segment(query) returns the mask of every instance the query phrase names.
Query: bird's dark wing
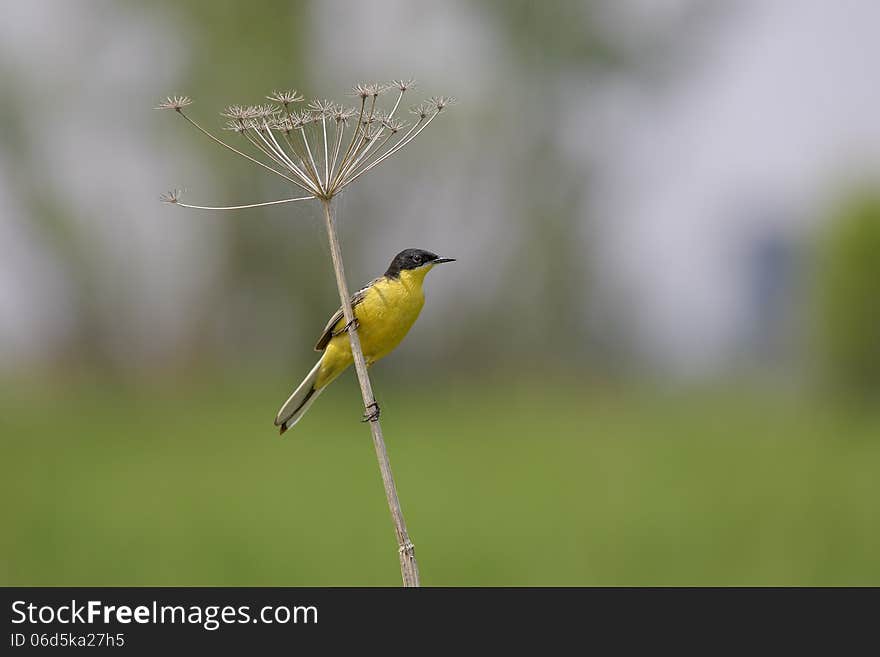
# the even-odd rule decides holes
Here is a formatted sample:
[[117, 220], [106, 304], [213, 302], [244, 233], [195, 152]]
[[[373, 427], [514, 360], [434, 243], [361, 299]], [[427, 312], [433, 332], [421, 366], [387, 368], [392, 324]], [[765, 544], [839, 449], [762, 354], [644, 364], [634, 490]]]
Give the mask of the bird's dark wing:
[[[324, 350], [332, 338], [339, 334], [345, 328], [344, 313], [341, 306], [333, 315], [328, 322], [318, 340], [315, 346], [315, 351], [319, 352]], [[353, 310], [364, 298], [368, 289], [380, 279], [375, 279], [353, 294], [351, 298], [351, 303]]]

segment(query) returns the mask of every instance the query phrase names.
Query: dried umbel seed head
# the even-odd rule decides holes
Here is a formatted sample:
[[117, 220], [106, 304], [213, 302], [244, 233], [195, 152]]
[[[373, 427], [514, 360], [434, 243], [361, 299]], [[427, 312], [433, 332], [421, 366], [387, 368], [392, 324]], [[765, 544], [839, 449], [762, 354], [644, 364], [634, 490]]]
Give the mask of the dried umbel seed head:
[[352, 94], [364, 100], [372, 95], [372, 92], [368, 85], [360, 83], [353, 87]]
[[347, 108], [340, 105], [335, 107], [333, 114], [333, 119], [338, 123], [343, 123], [347, 124], [350, 119], [358, 113], [355, 109], [351, 108]]
[[[229, 105], [221, 114], [228, 120], [224, 128], [241, 136], [241, 146], [237, 147], [220, 139], [191, 119], [183, 109], [192, 103], [190, 99], [182, 96], [170, 97], [158, 105], [160, 109], [174, 109], [201, 132], [220, 145], [292, 183], [310, 195], [291, 200], [318, 198], [327, 200], [411, 143], [455, 99], [444, 96], [435, 96], [410, 109], [418, 119], [409, 126], [397, 116], [405, 95], [414, 85], [414, 81], [401, 79], [388, 83], [360, 83], [352, 90], [358, 100], [355, 108], [348, 108], [324, 99], [314, 99], [298, 111], [289, 106], [305, 99], [295, 90], [273, 92], [266, 98], [274, 102], [255, 105]], [[391, 101], [379, 97], [391, 90]], [[177, 196], [171, 195], [166, 200], [177, 204]], [[236, 208], [253, 206], [230, 206]]]
[[280, 91], [276, 90], [271, 94], [267, 96], [267, 99], [280, 103], [286, 106], [290, 104], [300, 102], [304, 100], [304, 97], [295, 90], [291, 89], [286, 91]]
[[317, 99], [312, 101], [307, 105], [307, 109], [319, 118], [331, 117], [335, 109], [335, 104], [329, 100]]
[[390, 131], [393, 134], [397, 133], [400, 130], [406, 126], [405, 122], [395, 118], [391, 117], [384, 117], [381, 122], [383, 127]]
[[426, 102], [423, 102], [419, 104], [410, 108], [410, 112], [416, 115], [421, 120], [426, 119], [430, 114], [432, 110], [432, 105]]
[[241, 121], [252, 117], [248, 107], [240, 105], [230, 105], [221, 113], [221, 116]]
[[436, 108], [437, 112], [441, 112], [448, 106], [454, 103], [457, 100], [453, 97], [441, 96], [435, 96], [430, 99], [431, 104]]
[[271, 129], [287, 133], [290, 133], [294, 128], [293, 122], [289, 116], [283, 116], [281, 117], [277, 117], [270, 125]]
[[176, 111], [180, 111], [183, 108], [192, 104], [192, 100], [186, 96], [170, 96], [158, 104], [154, 109], [172, 109]]
[[253, 117], [259, 119], [271, 119], [282, 112], [281, 108], [274, 105], [264, 104], [253, 107]]
[[402, 92], [404, 92], [411, 88], [415, 87], [415, 80], [411, 79], [402, 79], [398, 80], [393, 80], [391, 84]]
[[160, 196], [160, 200], [165, 203], [173, 204], [177, 204], [179, 200], [182, 195], [182, 190], [178, 189], [174, 189], [164, 193]]
[[294, 129], [299, 130], [311, 123], [311, 113], [304, 110], [302, 111], [293, 111], [290, 115], [291, 124]]
[[390, 88], [389, 84], [375, 83], [358, 83], [353, 89], [353, 95], [359, 97], [364, 100], [368, 98], [376, 98], [385, 91]]

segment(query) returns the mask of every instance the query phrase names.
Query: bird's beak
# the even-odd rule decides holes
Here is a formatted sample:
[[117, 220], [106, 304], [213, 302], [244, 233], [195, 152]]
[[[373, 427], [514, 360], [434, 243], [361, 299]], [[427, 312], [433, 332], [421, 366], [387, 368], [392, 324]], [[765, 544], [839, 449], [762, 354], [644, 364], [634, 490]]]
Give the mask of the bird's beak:
[[456, 259], [454, 258], [438, 258], [434, 260], [432, 264], [438, 264], [452, 262], [456, 261]]

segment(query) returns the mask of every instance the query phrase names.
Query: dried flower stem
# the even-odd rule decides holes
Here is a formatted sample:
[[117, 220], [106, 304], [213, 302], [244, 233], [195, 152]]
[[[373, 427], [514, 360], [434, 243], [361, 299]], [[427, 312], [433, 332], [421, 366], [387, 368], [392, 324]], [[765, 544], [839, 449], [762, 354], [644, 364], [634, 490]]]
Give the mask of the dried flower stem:
[[213, 135], [191, 119], [178, 108], [177, 112], [192, 125], [216, 143], [254, 163], [264, 168], [297, 185], [306, 191], [313, 191], [296, 180], [284, 174], [256, 159], [227, 144]]
[[202, 210], [210, 210], [214, 211], [221, 210], [235, 210], [248, 209], [283, 204], [305, 200], [310, 200], [316, 198], [313, 196], [301, 197], [249, 204], [232, 206], [203, 206], [184, 203], [175, 198], [167, 196], [162, 198], [164, 202], [176, 204], [184, 208]]
[[[401, 571], [404, 587], [420, 587], [418, 564], [415, 557], [414, 546], [409, 537], [400, 504], [378, 416], [372, 415], [369, 423], [373, 442], [379, 464], [387, 501], [391, 512], [398, 544]], [[337, 233], [335, 219], [331, 201], [323, 200], [322, 202], [333, 264], [344, 317], [347, 324], [354, 362], [365, 408], [369, 411], [376, 403], [356, 326], [344, 270], [342, 255]]]
[[[401, 572], [405, 587], [419, 586], [419, 572], [412, 543], [407, 532], [377, 413], [370, 412], [377, 408], [358, 333], [345, 275], [332, 200], [350, 184], [407, 146], [455, 99], [438, 95], [411, 109], [418, 119], [406, 130], [405, 123], [394, 117], [407, 90], [413, 87], [413, 80], [396, 80], [390, 85], [374, 83], [357, 85], [353, 91], [360, 100], [360, 108], [346, 108], [328, 101], [317, 100], [310, 103], [305, 111], [290, 111], [290, 105], [305, 100], [295, 90], [276, 92], [266, 98], [281, 105], [230, 106], [221, 114], [229, 119], [226, 128], [238, 134], [259, 153], [254, 157], [216, 137], [182, 111], [193, 102], [186, 96], [173, 96], [160, 103], [156, 109], [173, 110], [217, 144], [292, 183], [310, 195], [301, 197], [244, 205], [217, 207], [198, 206], [180, 203], [180, 191], [175, 190], [163, 196], [162, 201], [192, 209], [234, 210], [318, 199], [322, 203], [337, 285], [349, 336], [356, 371], [398, 543]], [[394, 86], [399, 92], [390, 112], [384, 115], [377, 107], [377, 97]], [[347, 146], [343, 148], [348, 121], [356, 115]], [[327, 119], [335, 120], [335, 128], [328, 136]], [[316, 145], [313, 152], [306, 129], [311, 130]], [[276, 138], [273, 131], [281, 131], [286, 148]], [[298, 145], [298, 139], [290, 132], [298, 132], [303, 145]]]

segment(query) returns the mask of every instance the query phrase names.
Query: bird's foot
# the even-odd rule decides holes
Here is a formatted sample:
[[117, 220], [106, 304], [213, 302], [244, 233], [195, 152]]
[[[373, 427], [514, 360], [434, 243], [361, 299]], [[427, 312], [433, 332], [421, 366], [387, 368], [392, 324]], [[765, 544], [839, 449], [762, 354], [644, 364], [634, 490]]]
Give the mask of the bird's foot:
[[377, 402], [373, 401], [372, 403], [366, 406], [365, 412], [361, 422], [367, 422], [378, 421], [380, 416], [380, 408]]
[[336, 337], [345, 333], [351, 328], [357, 330], [359, 327], [359, 321], [355, 318], [340, 329], [332, 333], [333, 337]]

